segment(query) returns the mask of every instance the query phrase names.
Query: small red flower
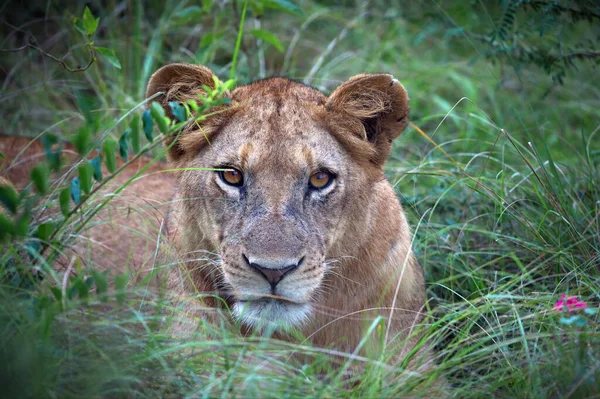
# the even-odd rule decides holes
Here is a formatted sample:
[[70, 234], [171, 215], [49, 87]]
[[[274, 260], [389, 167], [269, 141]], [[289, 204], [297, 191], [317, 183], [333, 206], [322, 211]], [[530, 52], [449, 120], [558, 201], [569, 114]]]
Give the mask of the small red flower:
[[580, 301], [577, 296], [570, 296], [568, 297], [563, 293], [560, 300], [556, 302], [556, 303], [552, 310], [559, 312], [562, 312], [566, 310], [571, 313], [578, 310], [587, 308], [587, 304], [583, 301]]

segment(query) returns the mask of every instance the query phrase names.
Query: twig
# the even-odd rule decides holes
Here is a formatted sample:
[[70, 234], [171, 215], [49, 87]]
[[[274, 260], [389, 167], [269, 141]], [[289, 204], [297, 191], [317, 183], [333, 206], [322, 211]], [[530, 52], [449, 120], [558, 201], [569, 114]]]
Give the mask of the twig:
[[28, 43], [20, 47], [12, 49], [0, 49], [0, 52], [18, 52], [23, 51], [30, 48], [39, 51], [42, 55], [47, 57], [53, 60], [58, 63], [66, 70], [70, 72], [83, 72], [90, 68], [96, 59], [94, 51], [92, 46], [90, 45], [87, 46], [90, 57], [88, 64], [84, 67], [79, 66], [76, 68], [70, 68], [63, 60], [56, 57], [40, 48], [37, 44], [35, 38], [30, 35]]

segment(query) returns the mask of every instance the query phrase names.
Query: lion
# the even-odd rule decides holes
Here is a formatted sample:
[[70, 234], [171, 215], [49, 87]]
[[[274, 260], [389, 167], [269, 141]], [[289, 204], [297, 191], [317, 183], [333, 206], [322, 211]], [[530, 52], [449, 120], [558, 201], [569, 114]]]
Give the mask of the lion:
[[[166, 267], [168, 292], [179, 298], [197, 297], [196, 293], [207, 294], [201, 306], [231, 309], [230, 317], [246, 331], [260, 331], [272, 326], [281, 338], [290, 339], [289, 331], [300, 331], [313, 345], [353, 353], [379, 318], [385, 320], [385, 349], [392, 342], [400, 342], [398, 360], [410, 352], [418, 339], [411, 331], [424, 317], [425, 290], [423, 272], [411, 248], [412, 235], [405, 213], [383, 171], [393, 141], [406, 127], [409, 115], [409, 98], [402, 84], [387, 73], [354, 76], [327, 95], [311, 87], [286, 78], [268, 78], [225, 92], [229, 103], [213, 109], [201, 120], [188, 124], [180, 134], [165, 141], [170, 173], [159, 173], [166, 165], [154, 164], [145, 177], [133, 181], [99, 217], [111, 222], [94, 224], [81, 237], [86, 245], [78, 244], [75, 252], [102, 267], [122, 271], [124, 264], [135, 266], [142, 276], [153, 271], [160, 262], [179, 265]], [[215, 88], [215, 75], [206, 67], [188, 64], [169, 64], [152, 74], [145, 96], [158, 100], [172, 118], [169, 103], [197, 99], [204, 86]], [[19, 187], [28, 181], [25, 165], [44, 156], [39, 142], [25, 144], [28, 139], [0, 139], [0, 148], [10, 160], [12, 154], [26, 155], [2, 172]], [[113, 187], [127, 182], [148, 160], [139, 159], [114, 179]], [[196, 308], [190, 305], [186, 308], [197, 318], [210, 317]], [[166, 244], [159, 247], [169, 254], [157, 259], [157, 246], [164, 235]], [[380, 339], [370, 339], [370, 348], [381, 350]], [[189, 332], [197, 327], [194, 323], [181, 324]], [[175, 262], [165, 261], [175, 255]]]
[[[102, 270], [110, 270], [113, 276], [118, 273], [131, 272], [131, 280], [141, 280], [158, 266], [156, 248], [161, 224], [168, 212], [169, 200], [174, 189], [174, 180], [168, 173], [164, 173], [165, 165], [159, 162], [151, 163], [149, 159], [142, 157], [126, 165], [119, 158], [118, 167], [125, 166], [122, 172], [108, 182], [104, 182], [105, 186], [98, 194], [94, 202], [102, 200], [107, 196], [111, 196], [118, 187], [127, 184], [127, 188], [112, 199], [87, 228], [77, 234], [72, 243], [71, 251], [58, 259], [52, 267], [58, 271], [65, 270], [74, 257], [79, 258], [87, 267]], [[33, 167], [45, 158], [45, 150], [40, 141], [22, 137], [0, 136], [0, 152], [6, 157], [6, 161], [0, 165], [0, 184], [10, 185], [17, 190], [23, 190], [30, 182], [30, 173]], [[75, 149], [67, 143], [62, 149], [64, 166], [62, 171], [55, 176], [59, 182], [65, 173], [74, 168], [79, 157]], [[53, 220], [60, 209], [56, 206], [44, 209], [42, 213], [36, 216], [38, 221]], [[135, 175], [144, 167], [146, 172], [134, 179]], [[104, 177], [108, 175], [108, 170], [103, 170]], [[51, 191], [56, 188], [52, 184]]]
[[[167, 223], [167, 234], [184, 266], [171, 269], [168, 276], [170, 290], [182, 292], [218, 293], [228, 305], [235, 320], [251, 330], [274, 324], [279, 331], [298, 329], [315, 345], [350, 352], [354, 351], [377, 315], [386, 319], [386, 339], [407, 337], [413, 326], [422, 320], [425, 295], [423, 272], [411, 248], [412, 235], [405, 213], [383, 171], [393, 141], [406, 127], [409, 115], [409, 98], [401, 83], [388, 74], [363, 74], [351, 78], [327, 96], [316, 89], [286, 78], [270, 78], [239, 87], [225, 94], [230, 103], [212, 111], [199, 125], [192, 123], [173, 141], [169, 141], [168, 162], [176, 170], [176, 187]], [[196, 99], [203, 86], [215, 87], [214, 74], [207, 67], [188, 64], [172, 64], [160, 68], [149, 80], [146, 97], [156, 97], [169, 114], [169, 102]], [[208, 261], [198, 253], [213, 255]], [[405, 354], [412, 346], [408, 345], [400, 351]]]

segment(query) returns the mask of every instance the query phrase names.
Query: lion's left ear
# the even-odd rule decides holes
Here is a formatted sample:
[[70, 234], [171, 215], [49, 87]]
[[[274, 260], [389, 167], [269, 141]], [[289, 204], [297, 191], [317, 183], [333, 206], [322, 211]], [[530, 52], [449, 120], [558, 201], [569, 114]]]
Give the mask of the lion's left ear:
[[409, 99], [406, 91], [400, 82], [388, 74], [374, 74], [372, 75], [358, 75], [351, 78], [336, 89], [329, 97], [326, 103], [327, 110], [341, 112], [349, 117], [354, 118], [360, 121], [364, 130], [359, 132], [364, 140], [369, 141], [375, 147], [374, 163], [383, 164], [390, 152], [392, 140], [399, 136], [405, 128], [408, 122], [409, 110]]
[[[161, 91], [165, 93], [154, 100], [161, 103], [165, 109], [167, 115], [172, 116], [168, 102], [173, 101], [182, 102], [189, 99], [197, 99], [197, 94], [204, 92], [203, 85], [215, 89], [214, 73], [205, 66], [182, 63], [174, 63], [162, 67], [152, 75], [148, 84], [146, 92], [146, 99]], [[229, 96], [228, 92], [224, 95]]]
[[[211, 70], [203, 66], [183, 63], [177, 63], [163, 66], [151, 76], [146, 93], [146, 99], [154, 96], [160, 92], [164, 93], [154, 98], [163, 106], [167, 116], [175, 118], [168, 103], [172, 101], [180, 103], [191, 99], [198, 100], [198, 94], [205, 93], [204, 86], [215, 89], [215, 76]], [[172, 145], [172, 138], [165, 139], [165, 146], [170, 148], [167, 155], [170, 162], [177, 162], [187, 153], [195, 153], [205, 143], [210, 132], [209, 126], [217, 126], [225, 116], [223, 112], [208, 119], [202, 121], [203, 129], [191, 129], [185, 130], [176, 143]], [[227, 90], [223, 95], [229, 98], [230, 94]], [[194, 127], [199, 125], [187, 125]], [[210, 111], [216, 111], [216, 108]]]

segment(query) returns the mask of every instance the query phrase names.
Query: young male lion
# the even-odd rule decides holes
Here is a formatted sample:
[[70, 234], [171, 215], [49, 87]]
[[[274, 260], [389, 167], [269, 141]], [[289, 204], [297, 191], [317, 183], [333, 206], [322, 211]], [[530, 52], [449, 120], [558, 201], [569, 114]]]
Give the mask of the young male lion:
[[[383, 167], [394, 139], [405, 129], [409, 114], [408, 96], [402, 85], [389, 74], [356, 75], [327, 96], [313, 88], [282, 77], [261, 80], [226, 93], [231, 103], [219, 108], [199, 124], [189, 124], [169, 150], [168, 159], [172, 167], [177, 168], [177, 186], [168, 221], [168, 234], [185, 266], [170, 270], [169, 286], [181, 293], [220, 292], [232, 310], [234, 318], [250, 329], [269, 323], [300, 329], [315, 344], [353, 352], [377, 316], [386, 318], [386, 339], [406, 337], [413, 325], [421, 320], [425, 294], [423, 273], [411, 250], [411, 234], [404, 212], [383, 172]], [[147, 90], [147, 98], [162, 92], [157, 98], [169, 113], [169, 102], [196, 99], [203, 85], [214, 87], [213, 73], [207, 67], [185, 64], [172, 64], [159, 69], [151, 78]], [[194, 168], [212, 168], [218, 171], [199, 170]], [[213, 255], [209, 262], [203, 254]]]

